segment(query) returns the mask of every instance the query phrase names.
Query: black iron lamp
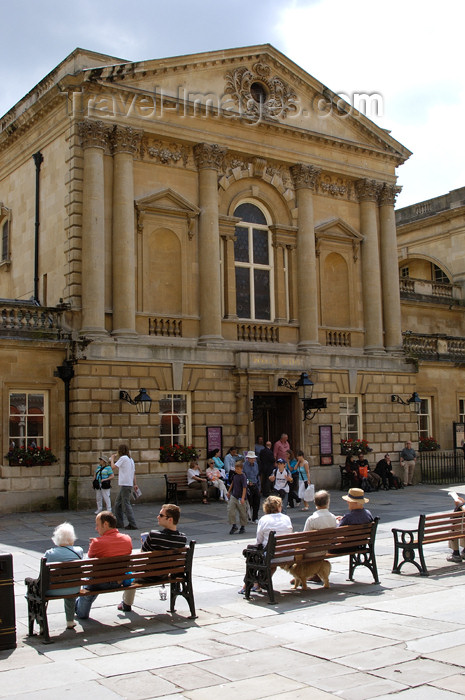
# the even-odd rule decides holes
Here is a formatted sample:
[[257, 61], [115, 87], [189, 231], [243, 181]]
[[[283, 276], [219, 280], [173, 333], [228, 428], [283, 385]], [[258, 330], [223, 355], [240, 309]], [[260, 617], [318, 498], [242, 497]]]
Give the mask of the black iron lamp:
[[152, 400], [145, 390], [145, 388], [141, 388], [138, 395], [135, 396], [134, 400], [130, 397], [129, 393], [123, 390], [120, 390], [119, 395], [119, 399], [126, 401], [132, 405], [136, 405], [136, 409], [139, 414], [149, 414], [151, 409], [152, 404]]
[[[309, 377], [307, 372], [302, 372], [299, 379], [293, 384], [286, 378], [278, 378], [278, 386], [284, 386], [289, 389], [296, 389], [300, 390], [300, 398], [302, 402], [303, 420], [312, 420], [319, 411], [327, 407], [327, 398], [312, 398], [314, 384]], [[306, 394], [309, 389], [309, 395]]]
[[420, 413], [421, 402], [421, 398], [419, 396], [417, 392], [413, 392], [406, 402], [399, 395], [393, 394], [391, 396], [391, 403], [398, 403], [405, 406], [409, 406], [412, 412]]

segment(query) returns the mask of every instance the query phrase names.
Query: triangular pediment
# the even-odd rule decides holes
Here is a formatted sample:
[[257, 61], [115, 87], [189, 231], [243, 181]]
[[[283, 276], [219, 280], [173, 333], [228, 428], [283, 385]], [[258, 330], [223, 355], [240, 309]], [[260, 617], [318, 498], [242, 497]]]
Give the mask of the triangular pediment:
[[137, 210], [142, 213], [166, 213], [177, 214], [191, 217], [198, 215], [200, 210], [197, 206], [193, 204], [176, 192], [169, 188], [164, 188], [142, 198], [136, 200], [135, 205]]
[[340, 218], [336, 217], [315, 226], [315, 236], [317, 240], [320, 239], [337, 240], [341, 242], [351, 243], [359, 243], [364, 240], [363, 235], [347, 223]]
[[[410, 152], [381, 128], [272, 46], [266, 44], [256, 46], [195, 54], [94, 68], [81, 72], [84, 80], [108, 89], [108, 94], [122, 91], [116, 104], [118, 111], [127, 110], [125, 117], [140, 117], [140, 122], [158, 121], [162, 111], [171, 118], [197, 116], [206, 123], [205, 114], [209, 114], [217, 121], [219, 116], [225, 117], [225, 122], [240, 118], [247, 124], [267, 125], [272, 123], [311, 135], [371, 149], [394, 156], [399, 164], [409, 158]], [[102, 117], [111, 117], [109, 102], [102, 101]], [[134, 100], [124, 97], [124, 93], [130, 94], [131, 90], [138, 96]]]

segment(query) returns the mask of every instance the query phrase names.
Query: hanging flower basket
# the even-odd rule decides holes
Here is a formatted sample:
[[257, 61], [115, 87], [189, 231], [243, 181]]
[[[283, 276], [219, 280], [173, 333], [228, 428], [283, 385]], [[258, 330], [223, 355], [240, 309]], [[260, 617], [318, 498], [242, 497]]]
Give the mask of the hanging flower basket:
[[341, 455], [347, 455], [358, 454], [360, 451], [363, 455], [373, 451], [366, 439], [341, 439]]
[[21, 446], [19, 447], [10, 448], [9, 452], [4, 457], [9, 460], [9, 466], [24, 466], [28, 467], [44, 465], [50, 465], [58, 460], [52, 452], [50, 448], [46, 447]]
[[435, 438], [430, 436], [431, 437], [419, 437], [419, 452], [436, 451], [440, 449], [440, 445]]
[[192, 446], [184, 446], [176, 444], [172, 445], [160, 447], [160, 463], [173, 462], [187, 462], [198, 459], [200, 456], [200, 450]]

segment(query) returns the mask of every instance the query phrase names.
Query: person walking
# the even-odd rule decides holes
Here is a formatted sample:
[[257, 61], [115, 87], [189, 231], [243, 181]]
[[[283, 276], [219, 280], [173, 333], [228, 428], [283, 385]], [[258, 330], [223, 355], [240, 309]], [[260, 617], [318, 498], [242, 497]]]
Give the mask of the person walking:
[[273, 472], [275, 464], [275, 460], [271, 441], [267, 441], [264, 448], [261, 451], [258, 457], [259, 470], [261, 481], [261, 490], [264, 500], [270, 495], [272, 486], [269, 478]]
[[[304, 505], [301, 509], [303, 511], [308, 511], [311, 497], [310, 494], [307, 495], [306, 491], [311, 484], [309, 466], [308, 462], [305, 458], [303, 451], [298, 451], [297, 456], [298, 478], [299, 489]], [[308, 498], [310, 500], [306, 500], [306, 495]], [[301, 487], [302, 484], [303, 490]]]
[[[110, 456], [111, 466], [113, 470], [118, 469], [118, 480], [119, 490], [114, 507], [116, 519], [116, 527], [129, 530], [138, 530], [132, 506], [130, 500], [132, 489], [137, 486], [135, 472], [135, 466], [134, 461], [131, 457], [127, 444], [120, 444], [117, 453]], [[125, 528], [124, 524], [124, 514], [126, 514], [129, 522]]]
[[260, 483], [259, 468], [257, 462], [257, 457], [254, 451], [248, 451], [245, 458], [243, 470], [245, 475], [247, 478], [247, 499], [250, 505], [251, 511], [251, 518], [252, 522], [257, 523], [260, 504]]

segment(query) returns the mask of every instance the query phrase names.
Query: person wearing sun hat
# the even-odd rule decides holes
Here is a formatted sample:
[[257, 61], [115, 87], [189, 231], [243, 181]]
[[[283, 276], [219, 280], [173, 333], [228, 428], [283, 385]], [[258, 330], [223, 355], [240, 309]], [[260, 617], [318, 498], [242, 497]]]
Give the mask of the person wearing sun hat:
[[364, 524], [373, 521], [374, 518], [369, 510], [365, 509], [365, 503], [369, 502], [369, 499], [365, 497], [365, 494], [363, 490], [359, 488], [350, 488], [347, 495], [342, 496], [342, 499], [348, 502], [349, 512], [343, 516], [338, 518], [338, 526], [353, 524]]

